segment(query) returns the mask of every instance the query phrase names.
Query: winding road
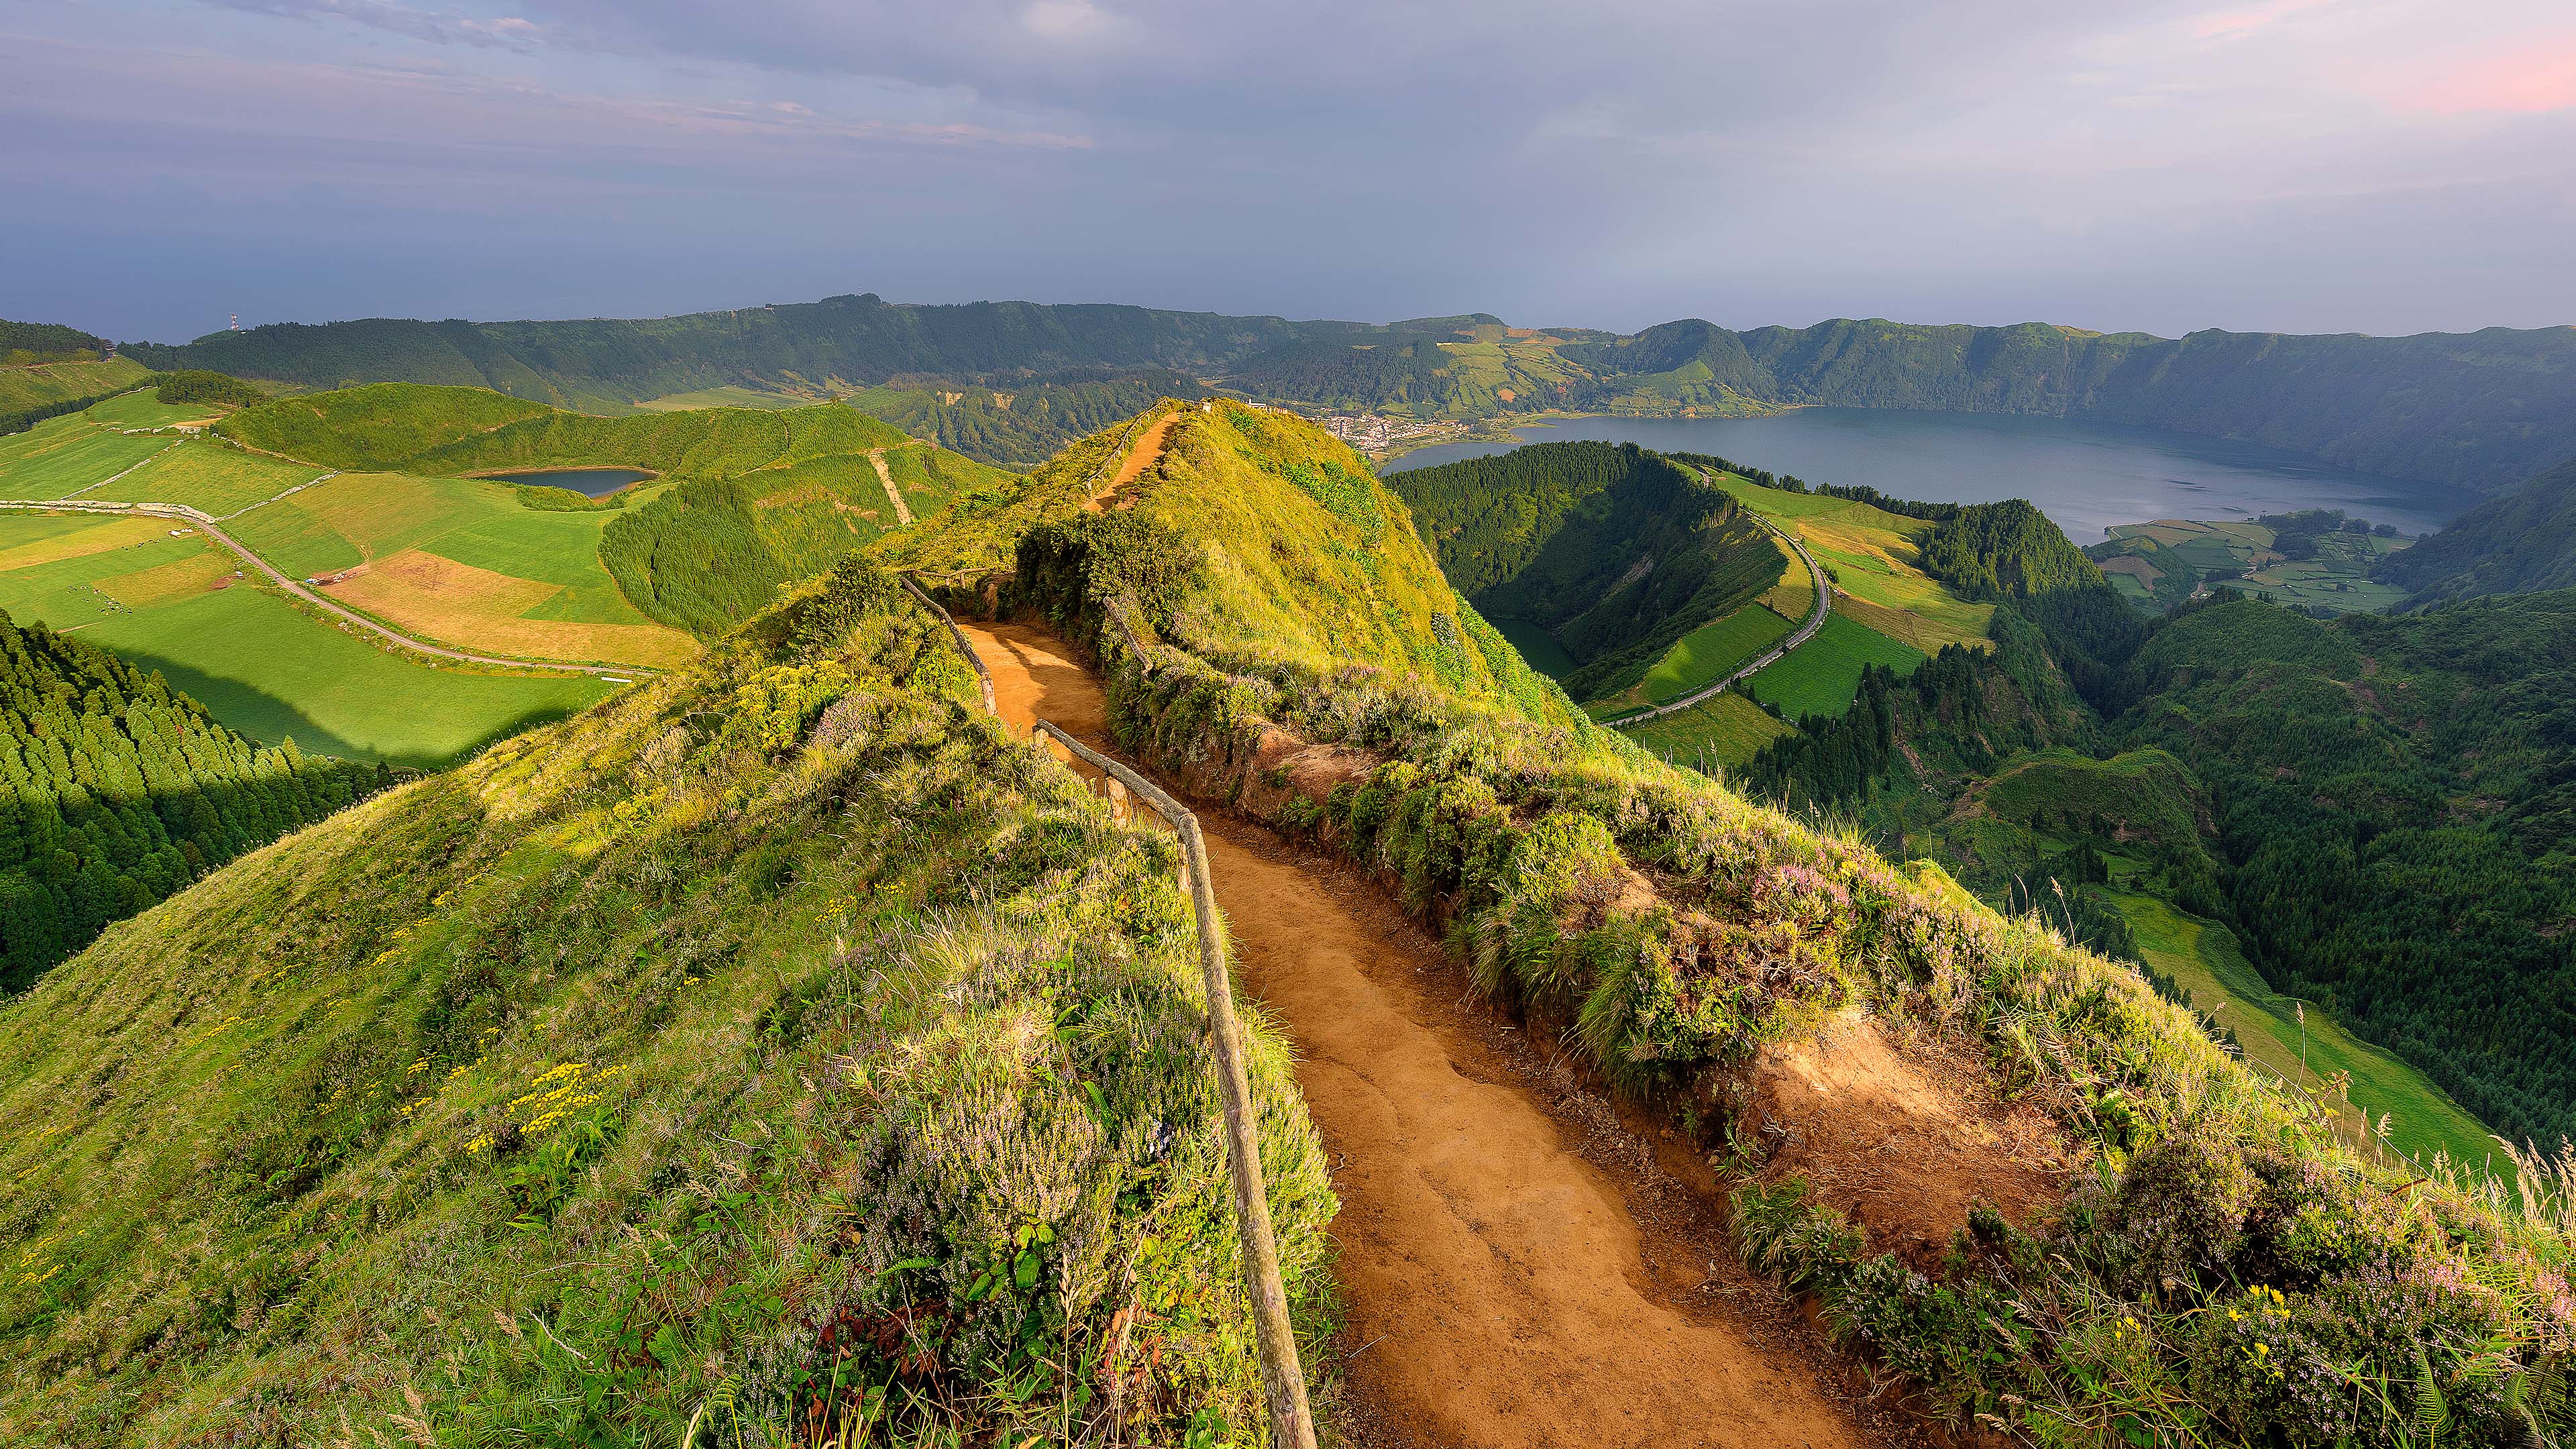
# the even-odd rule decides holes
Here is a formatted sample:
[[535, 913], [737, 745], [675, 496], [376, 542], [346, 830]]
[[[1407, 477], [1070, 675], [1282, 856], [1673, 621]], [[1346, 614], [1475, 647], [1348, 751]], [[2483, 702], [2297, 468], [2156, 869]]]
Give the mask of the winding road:
[[186, 505], [149, 502], [110, 502], [66, 498], [36, 501], [0, 500], [0, 509], [40, 511], [78, 511], [111, 515], [162, 517], [188, 523], [262, 573], [280, 589], [343, 620], [366, 629], [407, 650], [445, 660], [520, 669], [532, 669], [616, 677], [659, 672], [646, 665], [590, 665], [490, 656], [446, 648], [408, 636], [374, 619], [350, 609], [290, 578], [223, 531], [213, 517]]
[[1799, 539], [1760, 515], [1751, 515], [1789, 545], [1809, 569], [1815, 590], [1815, 605], [1809, 617], [1786, 639], [1770, 651], [1723, 678], [1678, 697], [1626, 715], [1600, 721], [1605, 727], [1635, 724], [1687, 709], [1773, 664], [1814, 636], [1829, 615], [1832, 587], [1824, 571]]

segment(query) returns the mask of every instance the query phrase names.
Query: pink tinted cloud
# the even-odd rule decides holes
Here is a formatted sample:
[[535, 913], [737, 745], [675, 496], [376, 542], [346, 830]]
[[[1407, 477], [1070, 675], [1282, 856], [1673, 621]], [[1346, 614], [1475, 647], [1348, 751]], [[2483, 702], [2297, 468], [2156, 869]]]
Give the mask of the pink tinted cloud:
[[2576, 33], [2525, 41], [2509, 51], [2484, 56], [2450, 68], [2398, 94], [2401, 107], [2446, 115], [2476, 113], [2540, 114], [2576, 108]]
[[2238, 10], [2211, 13], [2198, 18], [2193, 25], [2194, 37], [2205, 40], [2237, 37], [2263, 29], [2296, 14], [2331, 4], [2335, 0], [2269, 0], [2269, 2]]

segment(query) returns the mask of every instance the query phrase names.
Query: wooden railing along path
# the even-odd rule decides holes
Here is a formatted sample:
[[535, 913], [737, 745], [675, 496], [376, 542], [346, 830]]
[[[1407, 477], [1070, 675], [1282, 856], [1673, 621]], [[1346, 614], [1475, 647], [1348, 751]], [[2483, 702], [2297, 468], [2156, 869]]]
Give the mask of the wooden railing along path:
[[[1088, 745], [1054, 723], [1039, 718], [1032, 727], [1032, 745], [1043, 751], [1049, 738], [1100, 772], [1114, 818], [1130, 819], [1129, 797], [1142, 800], [1174, 828], [1183, 850], [1185, 891], [1191, 900], [1227, 1134], [1230, 1175], [1237, 1211], [1244, 1271], [1276, 1449], [1315, 1449], [1316, 1441], [1303, 1373], [1289, 1312], [1259, 1156], [1255, 1112], [1204, 839], [1195, 813], [1141, 774]], [[944, 625], [981, 680], [986, 706], [998, 715], [991, 672], [945, 609], [906, 576], [906, 586]], [[1144, 650], [1113, 609], [1110, 617], [1141, 659]]]

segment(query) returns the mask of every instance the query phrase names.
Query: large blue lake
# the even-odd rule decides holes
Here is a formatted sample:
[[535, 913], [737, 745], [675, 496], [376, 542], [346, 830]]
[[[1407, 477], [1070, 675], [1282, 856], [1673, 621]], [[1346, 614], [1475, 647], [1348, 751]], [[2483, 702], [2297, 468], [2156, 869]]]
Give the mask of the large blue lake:
[[2020, 496], [2038, 504], [2078, 545], [2098, 542], [2110, 524], [2165, 518], [2229, 519], [2309, 507], [2335, 507], [2411, 534], [2432, 531], [2482, 499], [2469, 491], [2364, 474], [2266, 447], [2163, 430], [2041, 417], [1806, 407], [1769, 417], [1737, 419], [1574, 418], [1517, 429], [1514, 442], [1463, 443], [1422, 449], [1385, 465], [1387, 473], [1506, 451], [1522, 443], [1585, 439], [1632, 442], [1658, 450], [1706, 453], [1817, 483], [1865, 485], [1897, 497], [1938, 502], [1985, 502]]

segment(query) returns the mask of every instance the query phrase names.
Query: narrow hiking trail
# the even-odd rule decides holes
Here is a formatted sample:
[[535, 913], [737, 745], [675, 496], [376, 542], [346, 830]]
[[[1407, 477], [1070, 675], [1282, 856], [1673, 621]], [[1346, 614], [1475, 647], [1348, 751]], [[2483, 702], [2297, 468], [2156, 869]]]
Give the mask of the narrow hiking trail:
[[[1363, 1444], [1467, 1446], [1775, 1446], [1844, 1449], [1911, 1439], [1891, 1422], [1865, 1422], [1825, 1363], [1818, 1338], [1728, 1258], [1705, 1204], [1653, 1169], [1650, 1151], [1562, 1069], [1539, 1062], [1518, 1033], [1460, 994], [1461, 976], [1432, 940], [1355, 869], [1288, 844], [1266, 829], [1211, 807], [1201, 812], [1216, 893], [1231, 930], [1240, 981], [1292, 1038], [1298, 1081], [1323, 1135], [1343, 1209], [1333, 1229], [1348, 1320], [1337, 1345], [1354, 1391], [1354, 1428]], [[1034, 625], [959, 622], [994, 677], [998, 712], [1017, 739], [1042, 717], [1110, 751], [1100, 685], [1059, 639]]]
[[1175, 411], [1159, 419], [1138, 438], [1122, 461], [1115, 475], [1093, 493], [1085, 504], [1085, 510], [1093, 512], [1102, 511], [1114, 494], [1141, 475], [1144, 470], [1161, 457], [1170, 431], [1180, 414]]

